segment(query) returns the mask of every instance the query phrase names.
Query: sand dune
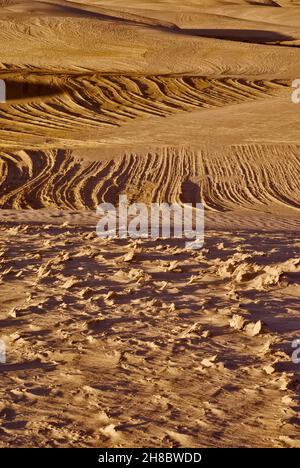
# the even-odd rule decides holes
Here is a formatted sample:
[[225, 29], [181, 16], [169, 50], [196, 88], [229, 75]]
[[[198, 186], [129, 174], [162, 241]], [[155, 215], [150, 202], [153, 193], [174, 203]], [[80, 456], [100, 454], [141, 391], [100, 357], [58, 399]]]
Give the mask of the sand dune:
[[[85, 151], [79, 150], [73, 155], [71, 151], [64, 150], [54, 151], [20, 151], [14, 154], [9, 152], [1, 154], [1, 166], [2, 184], [0, 188], [2, 194], [0, 207], [5, 208], [39, 208], [82, 209], [86, 208], [95, 209], [98, 204], [105, 201], [117, 204], [118, 197], [125, 192], [132, 201], [157, 202], [179, 202], [194, 203], [202, 201], [208, 210], [221, 211], [230, 211], [245, 208], [260, 211], [280, 211], [297, 216], [300, 208], [299, 188], [300, 172], [300, 148], [296, 146], [262, 146], [258, 145], [246, 146], [238, 145], [233, 147], [224, 147], [217, 150], [196, 151], [172, 148], [168, 148], [145, 155], [135, 154], [128, 154], [114, 160], [88, 161], [84, 159]], [[282, 157], [286, 159], [283, 167]], [[90, 157], [95, 155], [90, 151]]]
[[[300, 0], [189, 0], [183, 3], [176, 0], [86, 0], [0, 0], [0, 78], [6, 82], [6, 102], [0, 104], [0, 329], [0, 354], [5, 344], [7, 363], [1, 361], [0, 447], [299, 447], [299, 365], [292, 361], [292, 341], [299, 338], [299, 314], [300, 106], [292, 103], [292, 82], [300, 77]], [[95, 210], [100, 202], [118, 203], [119, 195], [127, 195], [129, 202], [204, 203], [206, 232], [203, 250], [187, 250], [183, 239], [98, 239], [95, 230], [98, 219]]]
[[[254, 101], [264, 101], [273, 97], [284, 96], [286, 107], [290, 112], [296, 108], [289, 102], [290, 82], [282, 80], [251, 80], [227, 78], [221, 79], [211, 79], [193, 76], [172, 78], [163, 76], [110, 76], [88, 75], [78, 77], [70, 76], [41, 77], [30, 74], [24, 77], [16, 74], [14, 80], [6, 76], [7, 103], [2, 105], [0, 136], [7, 147], [23, 148], [25, 140], [27, 147], [63, 147], [67, 145], [80, 147], [81, 143], [97, 147], [113, 142], [115, 132], [120, 143], [123, 134], [123, 146], [130, 145], [136, 137], [136, 133], [129, 124], [134, 120], [133, 127], [141, 126], [139, 135], [144, 134], [143, 127], [151, 128], [155, 139], [151, 134], [151, 140], [155, 144], [164, 126], [169, 133], [178, 133], [176, 124], [169, 125], [170, 120], [164, 118], [173, 116], [183, 124], [182, 119], [186, 121], [185, 137], [180, 141], [185, 142], [188, 137], [193, 144], [193, 127], [195, 123], [195, 117], [207, 119], [207, 110], [221, 108]], [[229, 112], [223, 119], [224, 123], [232, 116]], [[292, 124], [291, 129], [297, 131]], [[273, 107], [275, 102], [270, 100]], [[16, 126], [20, 131], [15, 132]]]
[[[123, 73], [175, 74], [222, 75], [242, 76], [249, 75], [261, 75], [265, 72], [283, 78], [299, 73], [299, 49], [290, 47], [286, 49], [264, 44], [246, 44], [247, 38], [239, 36], [236, 32], [241, 27], [227, 28], [227, 34], [224, 28], [203, 31], [191, 28], [185, 29], [178, 26], [144, 16], [137, 16], [131, 13], [116, 13], [98, 6], [84, 6], [71, 2], [45, 2], [44, 9], [47, 15], [35, 10], [35, 2], [14, 3], [5, 7], [0, 18], [2, 51], [1, 56], [1, 69], [6, 70], [15, 70], [32, 71], [32, 67], [44, 72], [67, 71], [77, 72], [91, 71]], [[294, 40], [300, 36], [298, 30], [260, 30], [261, 26], [255, 26], [245, 32], [250, 41], [275, 42]], [[240, 39], [240, 41], [226, 41], [221, 38]], [[20, 13], [12, 14], [21, 4]], [[178, 60], [167, 60], [174, 55]], [[209, 39], [207, 35], [218, 39]], [[37, 2], [38, 7], [43, 2]], [[10, 50], [14, 51], [13, 58]]]

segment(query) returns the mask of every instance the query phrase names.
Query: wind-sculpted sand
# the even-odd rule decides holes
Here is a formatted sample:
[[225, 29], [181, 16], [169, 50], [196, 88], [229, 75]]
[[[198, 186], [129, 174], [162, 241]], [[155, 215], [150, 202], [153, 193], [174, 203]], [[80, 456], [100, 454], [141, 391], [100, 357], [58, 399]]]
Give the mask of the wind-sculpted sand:
[[1, 227], [1, 239], [5, 240], [1, 254], [2, 337], [8, 348], [8, 363], [1, 366], [1, 446], [166, 446], [209, 446], [299, 446], [297, 404], [299, 385], [297, 366], [290, 360], [291, 342], [298, 337], [300, 263], [296, 257], [300, 242], [299, 233], [226, 232], [210, 230], [206, 236], [206, 248], [201, 251], [186, 250], [182, 242], [145, 240], [141, 241], [99, 240], [87, 218], [84, 225], [73, 224], [62, 214], [48, 211], [37, 223], [32, 212], [12, 222], [10, 215]]
[[[89, 208], [95, 210], [98, 204], [105, 201], [117, 204], [120, 195], [126, 194], [130, 201], [196, 203], [201, 201], [208, 211], [221, 212], [232, 211], [239, 212], [243, 207], [257, 213], [263, 211], [279, 213], [284, 217], [289, 216], [298, 217], [300, 206], [300, 146], [288, 145], [238, 145], [216, 149], [194, 150], [182, 148], [163, 148], [147, 154], [127, 154], [113, 160], [95, 161], [84, 159], [84, 150], [79, 150], [75, 156], [71, 150], [1, 152], [1, 172], [3, 179], [0, 189], [2, 194], [0, 204], [1, 208], [43, 208], [80, 209]], [[91, 157], [99, 153], [90, 152]]]
[[[299, 339], [300, 249], [300, 106], [292, 102], [292, 82], [300, 77], [300, 1], [276, 0], [254, 1], [238, 0], [166, 1], [114, 0], [48, 1], [2, 0], [0, 4], [0, 79], [6, 82], [6, 102], [0, 104], [0, 340], [6, 351], [6, 362], [1, 362], [0, 447], [300, 447], [299, 414], [300, 364], [292, 361], [293, 341]], [[205, 241], [202, 250], [188, 250], [183, 239], [99, 239], [96, 234], [96, 206], [103, 201], [117, 204], [120, 196], [126, 194], [129, 202], [203, 203], [205, 210]]]

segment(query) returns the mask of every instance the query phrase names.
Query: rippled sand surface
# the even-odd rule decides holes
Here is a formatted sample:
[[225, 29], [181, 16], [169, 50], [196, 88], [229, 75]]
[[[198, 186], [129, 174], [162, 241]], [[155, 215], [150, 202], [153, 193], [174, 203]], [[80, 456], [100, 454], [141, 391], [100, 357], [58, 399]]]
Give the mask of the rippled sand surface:
[[[292, 102], [292, 82], [300, 77], [300, 0], [207, 0], [169, 1], [113, 0], [49, 1], [1, 0], [0, 5], [0, 79], [6, 82], [6, 102], [0, 105], [0, 339], [6, 350], [6, 363], [0, 363], [0, 411], [1, 447], [299, 447], [299, 415], [300, 365], [292, 361], [292, 341], [299, 338], [300, 252], [300, 106]], [[97, 205], [102, 202], [117, 203], [120, 195], [127, 195], [130, 202], [204, 203], [206, 229], [203, 250], [186, 250], [183, 239], [100, 239], [95, 235]]]

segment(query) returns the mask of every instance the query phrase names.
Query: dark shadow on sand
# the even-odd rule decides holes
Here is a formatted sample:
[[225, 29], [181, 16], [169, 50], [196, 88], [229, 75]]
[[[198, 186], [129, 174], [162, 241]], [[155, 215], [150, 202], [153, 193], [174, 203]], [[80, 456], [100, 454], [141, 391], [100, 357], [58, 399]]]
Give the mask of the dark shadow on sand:
[[182, 29], [181, 31], [188, 35], [195, 36], [199, 36], [208, 38], [223, 39], [227, 40], [244, 42], [263, 43], [269, 43], [289, 41], [296, 39], [290, 36], [279, 33], [275, 31], [256, 30], [242, 29]]
[[57, 85], [44, 83], [36, 83], [25, 81], [19, 81], [15, 80], [5, 79], [6, 89], [6, 102], [12, 101], [25, 100], [33, 100], [39, 98], [51, 97], [56, 96], [63, 93], [63, 89]]

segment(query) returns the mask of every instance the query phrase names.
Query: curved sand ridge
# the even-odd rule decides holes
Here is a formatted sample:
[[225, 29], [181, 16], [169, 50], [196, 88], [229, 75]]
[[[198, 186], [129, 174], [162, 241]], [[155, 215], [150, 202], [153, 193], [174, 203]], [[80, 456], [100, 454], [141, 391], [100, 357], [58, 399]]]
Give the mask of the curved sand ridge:
[[[147, 202], [162, 201], [190, 203], [203, 202], [207, 210], [224, 211], [245, 208], [261, 211], [280, 210], [300, 210], [300, 146], [248, 146], [238, 145], [214, 150], [195, 150], [172, 148], [159, 149], [151, 155], [129, 154], [113, 160], [89, 161], [80, 158], [80, 149], [75, 156], [72, 151], [64, 150], [1, 152], [0, 204], [1, 208], [64, 208], [73, 209], [88, 208], [95, 209], [98, 203], [103, 201], [116, 202], [119, 195], [126, 193], [130, 200]], [[285, 160], [284, 166], [281, 159]]]
[[80, 140], [86, 145], [89, 139], [101, 143], [103, 136], [101, 129], [118, 127], [132, 120], [153, 117], [165, 117], [179, 113], [206, 110], [276, 97], [286, 93], [289, 83], [283, 80], [257, 80], [226, 78], [218, 79], [188, 76], [175, 77], [155, 76], [101, 76], [97, 75], [48, 77], [41, 77], [30, 74], [24, 77], [17, 75], [5, 77], [7, 92], [7, 103], [0, 106], [0, 114], [2, 147], [19, 148], [35, 146], [36, 142], [46, 148], [66, 146], [71, 139]]
[[[130, 199], [137, 201], [175, 201], [194, 203], [201, 200], [208, 210], [223, 211], [247, 208], [262, 211], [283, 208], [294, 211], [299, 208], [299, 145], [289, 145], [252, 143], [205, 148], [201, 143], [201, 130], [213, 109], [227, 112], [219, 129], [214, 129], [215, 117], [211, 117], [211, 141], [220, 136], [225, 125], [231, 126], [233, 109], [248, 103], [256, 108], [257, 104], [274, 106], [273, 99], [288, 102], [289, 82], [282, 80], [262, 80], [235, 78], [209, 78], [193, 76], [133, 76], [127, 75], [37, 76], [33, 74], [19, 75], [7, 78], [7, 103], [3, 105], [0, 114], [2, 143], [0, 201], [2, 208], [39, 208], [43, 207], [77, 209], [87, 208], [94, 209], [100, 201], [116, 201], [120, 194], [127, 193]], [[184, 121], [186, 125], [181, 145], [154, 145], [158, 135], [166, 129], [169, 139], [174, 139]], [[255, 121], [244, 122], [246, 136], [249, 128], [255, 128]], [[233, 125], [231, 135], [236, 131]], [[143, 143], [135, 139], [140, 137]]]

